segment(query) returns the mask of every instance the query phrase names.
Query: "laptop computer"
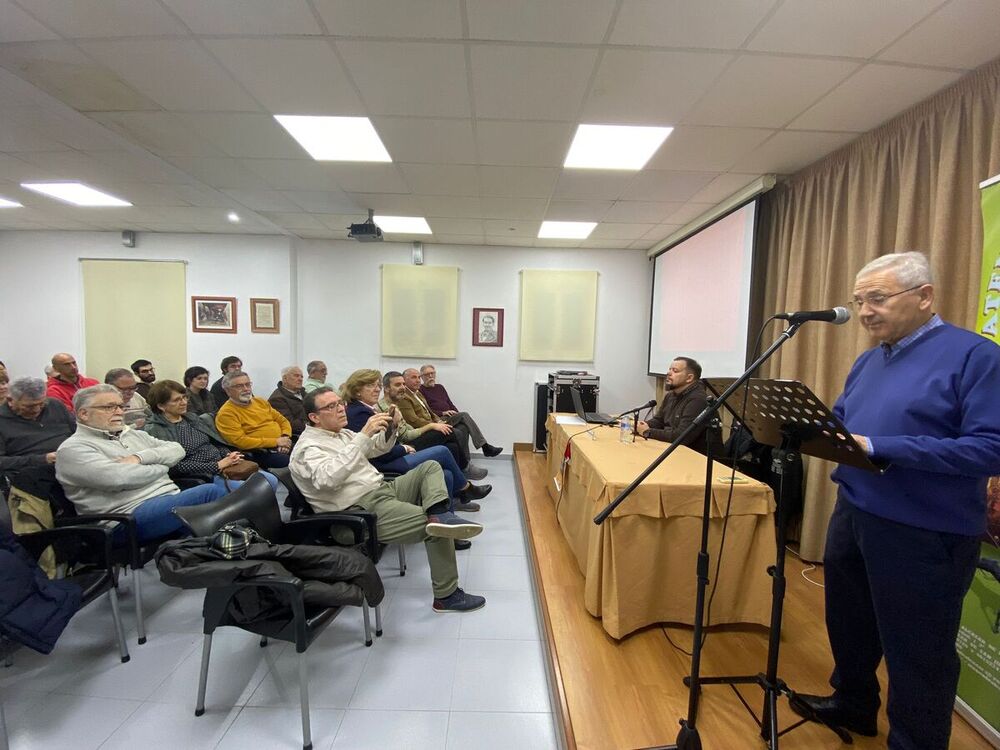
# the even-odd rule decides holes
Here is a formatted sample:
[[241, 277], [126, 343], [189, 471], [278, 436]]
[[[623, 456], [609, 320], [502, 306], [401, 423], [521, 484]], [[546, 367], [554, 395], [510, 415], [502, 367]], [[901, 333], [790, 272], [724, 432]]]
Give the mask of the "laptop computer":
[[582, 402], [582, 397], [579, 388], [575, 387], [570, 387], [571, 396], [575, 409], [579, 418], [590, 424], [604, 424], [616, 421], [616, 419], [610, 415], [598, 412], [585, 412]]

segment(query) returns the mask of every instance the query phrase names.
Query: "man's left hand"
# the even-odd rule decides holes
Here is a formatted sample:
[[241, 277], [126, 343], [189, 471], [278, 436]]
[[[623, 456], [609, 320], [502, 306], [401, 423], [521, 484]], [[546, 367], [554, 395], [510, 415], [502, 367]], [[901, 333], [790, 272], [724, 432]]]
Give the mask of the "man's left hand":
[[404, 444], [402, 447], [407, 454], [412, 454], [416, 452], [416, 450], [413, 446]]
[[865, 453], [868, 454], [870, 453], [870, 444], [868, 438], [862, 435], [852, 434], [851, 436]]
[[454, 410], [447, 410], [443, 412], [442, 411], [442, 416], [447, 416], [445, 417], [456, 415], [458, 412]]
[[290, 453], [292, 446], [292, 442], [290, 436], [281, 436], [277, 441], [276, 447], [279, 453]]

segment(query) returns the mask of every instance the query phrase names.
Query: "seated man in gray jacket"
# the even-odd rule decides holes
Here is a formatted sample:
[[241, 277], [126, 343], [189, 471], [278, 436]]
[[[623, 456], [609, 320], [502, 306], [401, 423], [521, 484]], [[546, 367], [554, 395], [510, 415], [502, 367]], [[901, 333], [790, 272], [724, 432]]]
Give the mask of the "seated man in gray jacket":
[[124, 425], [122, 395], [113, 385], [97, 385], [77, 391], [73, 402], [77, 420], [76, 432], [62, 443], [56, 451], [56, 476], [79, 513], [131, 513], [136, 521], [141, 541], [164, 536], [181, 529], [183, 525], [171, 511], [174, 507], [210, 502], [226, 494], [224, 489], [210, 483], [182, 491], [168, 478], [168, 469], [184, 457], [184, 450], [179, 444], [156, 439], [144, 432], [128, 428]]

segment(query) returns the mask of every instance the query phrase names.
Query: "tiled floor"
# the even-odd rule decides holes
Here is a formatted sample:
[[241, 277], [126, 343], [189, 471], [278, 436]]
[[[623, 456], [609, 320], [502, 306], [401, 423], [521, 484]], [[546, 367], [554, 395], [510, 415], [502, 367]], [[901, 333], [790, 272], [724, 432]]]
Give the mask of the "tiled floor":
[[[407, 547], [408, 573], [400, 579], [392, 549], [380, 567], [388, 593], [382, 606], [385, 635], [371, 648], [364, 648], [360, 609], [343, 613], [309, 649], [311, 717], [314, 748], [362, 750], [366, 748], [454, 748], [543, 750], [557, 746], [511, 462], [503, 459], [477, 461], [488, 468], [494, 489], [475, 518], [487, 527], [469, 551], [459, 553], [461, 586], [488, 599], [485, 609], [462, 615], [437, 615], [431, 609], [429, 577], [423, 545]], [[213, 642], [205, 714], [197, 719], [193, 713], [201, 652], [201, 593], [163, 587], [151, 568], [143, 577], [149, 641], [140, 647], [129, 632], [130, 663], [121, 664], [114, 644], [108, 601], [97, 602], [74, 618], [54, 652], [46, 658], [26, 650], [17, 652], [13, 668], [0, 670], [0, 686], [13, 750], [111, 748], [301, 748], [297, 656], [287, 644], [275, 642], [261, 650], [255, 636], [228, 628], [218, 631]], [[126, 629], [134, 628], [134, 602], [125, 579], [122, 600]]]

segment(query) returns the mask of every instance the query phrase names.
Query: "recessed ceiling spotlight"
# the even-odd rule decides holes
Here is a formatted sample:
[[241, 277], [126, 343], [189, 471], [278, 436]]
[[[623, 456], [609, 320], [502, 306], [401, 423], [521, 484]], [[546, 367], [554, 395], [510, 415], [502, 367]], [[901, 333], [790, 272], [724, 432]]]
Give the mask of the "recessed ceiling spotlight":
[[230, 211], [227, 215], [227, 219], [232, 223], [239, 223], [241, 219], [239, 215], [234, 211]]
[[432, 231], [424, 217], [386, 216], [375, 215], [374, 220], [380, 229], [385, 233], [426, 234], [432, 234]]
[[6, 208], [23, 207], [23, 204], [18, 202], [0, 197], [0, 208]]
[[315, 160], [323, 161], [376, 162], [392, 162], [391, 158], [369, 119], [364, 117], [306, 116], [292, 115], [273, 115], [276, 119]]
[[642, 169], [672, 131], [671, 127], [596, 125], [581, 124], [578, 128], [564, 163], [565, 168], [581, 168], [637, 171]]
[[537, 236], [541, 239], [586, 239], [591, 233], [598, 223], [594, 222], [552, 221], [543, 221]]
[[21, 183], [21, 187], [43, 194], [64, 202], [79, 206], [90, 207], [126, 207], [134, 205], [131, 203], [78, 182], [55, 182], [53, 183]]

